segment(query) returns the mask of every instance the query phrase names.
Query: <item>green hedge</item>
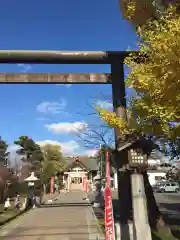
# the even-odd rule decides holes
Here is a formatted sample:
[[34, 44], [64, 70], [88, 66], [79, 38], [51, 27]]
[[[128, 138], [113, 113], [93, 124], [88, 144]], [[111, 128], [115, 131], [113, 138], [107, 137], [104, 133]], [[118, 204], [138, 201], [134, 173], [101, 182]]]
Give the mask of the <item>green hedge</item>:
[[21, 195], [26, 195], [28, 191], [28, 187], [27, 183], [19, 183], [18, 182], [11, 184], [8, 188], [7, 192], [7, 196], [12, 197], [16, 195], [17, 193]]
[[[31, 187], [28, 186], [27, 182], [20, 182], [22, 183], [17, 182], [12, 184], [11, 184], [8, 189], [6, 195], [10, 197], [14, 197], [17, 193], [18, 194], [22, 196], [23, 195], [27, 195], [29, 191], [31, 188]], [[35, 183], [35, 184], [32, 188], [33, 190], [35, 194], [35, 195], [40, 196], [42, 192], [42, 185], [39, 183]]]

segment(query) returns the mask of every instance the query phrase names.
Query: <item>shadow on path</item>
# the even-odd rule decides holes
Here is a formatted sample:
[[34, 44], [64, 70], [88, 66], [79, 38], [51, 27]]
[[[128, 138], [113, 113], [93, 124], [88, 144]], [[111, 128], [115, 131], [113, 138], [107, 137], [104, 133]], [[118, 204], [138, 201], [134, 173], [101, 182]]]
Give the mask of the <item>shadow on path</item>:
[[[4, 240], [10, 240], [14, 239], [12, 237], [16, 238], [17, 237], [21, 237], [22, 239], [22, 236], [24, 240], [25, 237], [35, 237], [37, 239], [41, 239], [43, 237], [50, 237], [57, 236], [62, 237], [63, 235], [63, 239], [66, 235], [67, 236], [69, 240], [69, 233], [65, 232], [61, 232], [63, 233], [49, 233], [51, 234], [46, 233], [42, 234], [44, 233], [39, 234], [35, 233], [36, 234], [13, 234], [13, 236], [9, 236], [11, 235], [3, 237]], [[74, 236], [77, 236], [77, 239], [81, 240], [79, 239], [81, 239], [80, 235], [82, 235], [83, 239], [82, 237], [83, 240], [85, 239], [84, 236], [84, 234], [87, 238], [88, 237], [87, 234], [87, 232], [85, 231], [80, 233], [78, 232], [79, 233], [75, 232], [71, 232], [71, 235], [73, 235], [73, 239], [75, 239]], [[37, 238], [38, 237], [40, 238]]]
[[45, 208], [58, 207], [82, 207], [91, 206], [90, 203], [86, 202], [87, 203], [72, 203], [62, 202], [60, 203], [45, 204], [43, 204], [39, 207], [41, 208]]

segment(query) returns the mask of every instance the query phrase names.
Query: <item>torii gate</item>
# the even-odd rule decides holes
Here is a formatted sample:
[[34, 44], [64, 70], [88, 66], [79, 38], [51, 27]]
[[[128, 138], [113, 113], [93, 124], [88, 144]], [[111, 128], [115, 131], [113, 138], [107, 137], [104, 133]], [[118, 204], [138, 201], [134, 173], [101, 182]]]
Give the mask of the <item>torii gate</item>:
[[[125, 84], [124, 81], [124, 59], [132, 52], [120, 51], [89, 51], [85, 52], [79, 51], [42, 51], [20, 50], [0, 50], [0, 63], [6, 63], [10, 64], [15, 63], [43, 64], [110, 64], [111, 68], [111, 73], [96, 74], [92, 73], [88, 74], [80, 73], [76, 74], [72, 73], [68, 74], [57, 74], [45, 73], [41, 74], [37, 73], [0, 73], [0, 83], [68, 83], [85, 83], [98, 84], [96, 83], [112, 84], [112, 92], [113, 104], [114, 110], [117, 116], [122, 119], [127, 119], [126, 112]], [[119, 140], [123, 137], [121, 133], [116, 129], [115, 131], [116, 149], [118, 149], [118, 144]], [[137, 53], [136, 61], [139, 62], [141, 61], [141, 56]], [[123, 160], [124, 163], [128, 163], [128, 158]], [[121, 197], [119, 205], [120, 204], [124, 207], [123, 203], [121, 204]], [[129, 183], [129, 189], [131, 187]]]
[[[0, 83], [87, 83], [96, 84], [101, 83], [108, 84], [112, 83], [112, 94], [114, 110], [119, 118], [126, 118], [126, 102], [125, 95], [124, 72], [124, 59], [132, 52], [122, 51], [42, 51], [20, 50], [0, 50], [0, 64], [13, 64], [17, 63], [38, 64], [111, 64], [111, 74], [104, 73], [98, 74], [91, 73], [89, 74], [80, 73], [76, 74], [75, 73], [65, 74], [38, 73], [0, 73]], [[116, 140], [120, 137], [120, 133], [115, 132]], [[116, 142], [116, 148], [117, 146], [117, 141]]]

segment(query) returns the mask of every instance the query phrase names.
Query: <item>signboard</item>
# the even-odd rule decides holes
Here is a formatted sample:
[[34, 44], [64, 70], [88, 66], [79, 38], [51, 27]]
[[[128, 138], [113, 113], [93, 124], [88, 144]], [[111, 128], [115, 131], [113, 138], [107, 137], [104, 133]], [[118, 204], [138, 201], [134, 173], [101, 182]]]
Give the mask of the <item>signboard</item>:
[[80, 177], [82, 175], [78, 173], [72, 173], [70, 174], [69, 174], [71, 178], [76, 177]]
[[110, 153], [106, 152], [106, 185], [104, 193], [105, 199], [105, 228], [106, 240], [115, 240], [114, 220], [113, 212], [112, 199], [112, 194], [110, 186], [110, 167], [109, 158], [109, 154]]
[[85, 180], [85, 176], [82, 177], [82, 183], [83, 189], [84, 191]]
[[84, 192], [87, 192], [88, 190], [87, 177], [85, 175], [82, 179], [83, 187]]

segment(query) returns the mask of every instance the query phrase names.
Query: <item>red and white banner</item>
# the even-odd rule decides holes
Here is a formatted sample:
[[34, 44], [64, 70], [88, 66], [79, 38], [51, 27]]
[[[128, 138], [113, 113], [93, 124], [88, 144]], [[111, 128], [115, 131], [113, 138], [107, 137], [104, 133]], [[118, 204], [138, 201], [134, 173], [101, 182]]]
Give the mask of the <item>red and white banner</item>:
[[50, 188], [50, 193], [53, 194], [54, 192], [54, 176], [51, 177]]
[[87, 178], [85, 175], [82, 179], [83, 187], [84, 192], [87, 192], [88, 191]]
[[113, 212], [112, 199], [112, 194], [110, 184], [110, 169], [109, 154], [107, 150], [106, 155], [106, 184], [104, 193], [105, 199], [105, 226], [106, 240], [115, 240], [114, 220]]
[[82, 186], [84, 190], [84, 175], [82, 178]]

